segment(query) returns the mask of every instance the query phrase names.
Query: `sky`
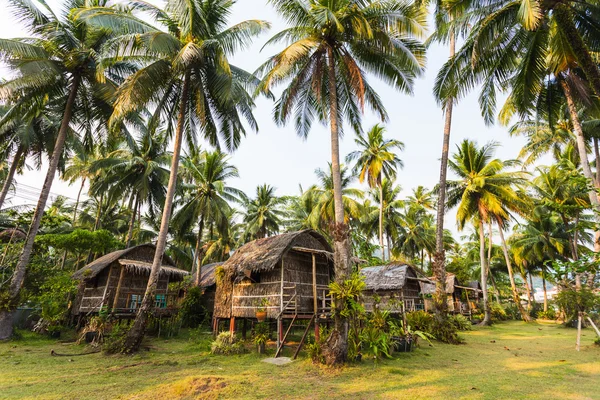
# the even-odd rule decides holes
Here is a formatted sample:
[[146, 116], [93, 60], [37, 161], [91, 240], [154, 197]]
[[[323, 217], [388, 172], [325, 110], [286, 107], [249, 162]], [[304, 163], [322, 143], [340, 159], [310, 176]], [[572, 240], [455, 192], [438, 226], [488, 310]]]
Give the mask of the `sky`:
[[[272, 118], [273, 102], [265, 99], [257, 99], [255, 115], [259, 125], [259, 133], [249, 132], [238, 150], [231, 155], [231, 162], [240, 170], [240, 178], [230, 181], [231, 185], [253, 196], [257, 185], [267, 183], [277, 188], [277, 195], [293, 195], [299, 193], [299, 184], [305, 189], [317, 181], [314, 172], [317, 168], [327, 168], [327, 162], [331, 159], [329, 128], [315, 123], [307, 141], [297, 137], [293, 125], [277, 127]], [[426, 73], [416, 81], [413, 96], [400, 93], [373, 77], [368, 80], [381, 97], [389, 115], [389, 120], [385, 123], [387, 137], [403, 141], [406, 149], [398, 154], [404, 163], [404, 168], [398, 172], [397, 183], [403, 187], [402, 197], [409, 195], [414, 188], [420, 185], [431, 188], [438, 182], [444, 117], [432, 94], [436, 74], [448, 57], [448, 49], [442, 45], [433, 44], [428, 51]], [[502, 159], [516, 158], [524, 142], [522, 138], [509, 137], [508, 128], [497, 125], [486, 126], [481, 116], [477, 99], [478, 93], [474, 92], [460, 101], [454, 109], [451, 139], [451, 151], [456, 150], [456, 144], [467, 138], [477, 141], [481, 145], [492, 140], [501, 144], [495, 155]], [[232, 63], [252, 72], [270, 56], [276, 53], [283, 46], [271, 46], [261, 49], [270, 36], [286, 27], [266, 0], [239, 0], [234, 6], [231, 20], [232, 24], [248, 19], [261, 19], [271, 22], [272, 27], [270, 31], [257, 38], [252, 46], [233, 57]], [[0, 12], [0, 37], [6, 38], [26, 36], [26, 32], [6, 10], [6, 0], [0, 0], [0, 5], [4, 11]], [[39, 190], [44, 182], [45, 172], [32, 170], [16, 178], [17, 182]], [[75, 198], [81, 184], [70, 185], [56, 178], [52, 189], [53, 193]], [[340, 149], [342, 157], [356, 149], [354, 133], [348, 128], [341, 142]], [[375, 115], [368, 112], [363, 117], [363, 126], [366, 130], [379, 121]], [[455, 211], [447, 213], [445, 226], [456, 233]], [[57, 10], [60, 5], [60, 0], [48, 0], [49, 4]], [[14, 199], [13, 204], [33, 203], [20, 197]], [[0, 69], [0, 76], [6, 76], [6, 69]], [[162, 4], [158, 0], [151, 3]]]

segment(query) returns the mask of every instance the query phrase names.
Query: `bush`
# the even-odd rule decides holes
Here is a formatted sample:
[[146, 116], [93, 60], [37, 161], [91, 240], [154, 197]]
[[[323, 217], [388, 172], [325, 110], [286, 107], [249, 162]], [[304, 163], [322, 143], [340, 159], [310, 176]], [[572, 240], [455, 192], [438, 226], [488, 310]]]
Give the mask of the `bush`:
[[427, 332], [432, 335], [438, 340], [445, 343], [454, 344], [459, 344], [464, 341], [459, 337], [458, 332], [454, 324], [450, 322], [449, 317], [444, 318], [440, 318], [434, 317], [433, 319], [432, 328], [431, 332]]
[[547, 311], [542, 311], [537, 313], [537, 318], [544, 319], [553, 320], [557, 319], [557, 316], [556, 311], [553, 307], [549, 307]]
[[491, 316], [492, 322], [497, 321], [503, 321], [508, 320], [509, 317], [507, 313], [501, 304], [494, 302], [493, 301], [490, 305]]
[[407, 312], [406, 317], [407, 325], [411, 326], [412, 329], [432, 334], [434, 321], [434, 317], [429, 313], [420, 309], [419, 311]]
[[179, 317], [183, 326], [191, 328], [195, 328], [202, 324], [206, 319], [208, 315], [207, 311], [202, 302], [202, 289], [199, 287], [190, 287], [187, 291], [181, 303], [179, 313]]
[[239, 341], [237, 337], [229, 332], [220, 332], [215, 341], [211, 345], [211, 353], [214, 354], [227, 355], [242, 354], [246, 352], [243, 342]]
[[472, 326], [472, 324], [470, 320], [464, 316], [460, 314], [456, 314], [458, 315], [453, 315], [449, 317], [449, 322], [459, 331], [466, 331], [471, 330]]
[[507, 319], [512, 320], [521, 320], [522, 318], [521, 314], [517, 306], [517, 305], [511, 303], [504, 306], [504, 309], [507, 316]]
[[[319, 326], [319, 340], [311, 343], [309, 342], [306, 347], [308, 355], [314, 363], [324, 364], [325, 360], [322, 354], [322, 349], [326, 342], [329, 332], [324, 326]], [[352, 343], [353, 342], [349, 341], [349, 359], [352, 360], [356, 359], [357, 353], [356, 349], [353, 353], [352, 347]]]
[[102, 350], [107, 354], [113, 354], [120, 353], [124, 352], [125, 348], [125, 341], [128, 331], [128, 327], [123, 323], [117, 323], [112, 326], [111, 332], [105, 335]]

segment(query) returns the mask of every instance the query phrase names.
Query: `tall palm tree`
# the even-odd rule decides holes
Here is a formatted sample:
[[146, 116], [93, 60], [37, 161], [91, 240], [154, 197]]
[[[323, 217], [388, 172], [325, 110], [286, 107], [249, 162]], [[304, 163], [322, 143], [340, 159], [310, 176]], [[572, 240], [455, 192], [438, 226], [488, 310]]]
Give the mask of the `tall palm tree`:
[[181, 201], [181, 208], [173, 215], [173, 225], [184, 231], [190, 231], [194, 225], [198, 224], [198, 232], [196, 240], [192, 269], [196, 284], [200, 281], [200, 269], [202, 258], [202, 240], [206, 221], [214, 222], [218, 225], [228, 225], [231, 208], [228, 201], [237, 201], [243, 195], [241, 191], [227, 185], [228, 180], [239, 176], [237, 168], [229, 163], [229, 156], [219, 151], [209, 152], [205, 151], [201, 152], [192, 151], [190, 155], [182, 159], [182, 175], [184, 182], [182, 186], [183, 195]]
[[44, 103], [43, 99], [49, 99], [63, 110], [60, 127], [56, 136], [46, 176], [22, 252], [13, 274], [9, 288], [10, 308], [0, 311], [0, 340], [12, 335], [12, 316], [25, 275], [41, 220], [67, 137], [71, 123], [76, 122], [81, 126], [89, 127], [111, 108], [107, 103], [114, 91], [115, 81], [120, 79], [122, 73], [129, 71], [128, 66], [121, 63], [110, 68], [100, 68], [100, 55], [102, 47], [112, 35], [109, 30], [92, 28], [80, 21], [75, 20], [71, 12], [74, 8], [104, 4], [105, 0], [69, 0], [62, 8], [60, 13], [55, 13], [44, 1], [10, 0], [9, 4], [16, 18], [25, 24], [32, 34], [32, 38], [0, 39], [0, 54], [14, 74], [14, 77], [0, 84], [0, 100], [12, 102], [16, 105], [15, 112], [26, 115], [26, 110], [35, 105]]
[[[464, 139], [449, 164], [451, 170], [458, 176], [460, 180], [448, 182], [448, 208], [457, 206], [457, 226], [462, 230], [467, 222], [471, 222], [478, 230], [480, 241], [481, 282], [483, 294], [485, 317], [481, 324], [488, 325], [491, 321], [487, 287], [487, 258], [485, 252], [485, 239], [484, 224], [492, 220], [496, 221], [502, 230], [505, 221], [509, 219], [512, 212], [522, 213], [523, 203], [514, 189], [515, 185], [524, 184], [524, 177], [522, 173], [504, 171], [511, 163], [492, 158], [496, 145], [491, 143], [478, 148], [474, 142]], [[507, 264], [516, 305], [520, 304], [514, 281], [514, 275], [509, 260]], [[504, 246], [506, 251], [506, 243], [502, 240]]]
[[[422, 72], [424, 57], [423, 46], [413, 38], [421, 34], [425, 20], [420, 9], [401, 2], [369, 2], [361, 0], [269, 0], [277, 11], [290, 26], [273, 37], [268, 43], [285, 42], [289, 45], [282, 51], [269, 59], [258, 71], [266, 71], [261, 85], [264, 90], [285, 82], [289, 82], [276, 105], [275, 120], [284, 125], [294, 113], [297, 133], [303, 137], [307, 136], [315, 118], [330, 125], [331, 157], [334, 184], [335, 222], [336, 226], [333, 232], [335, 256], [335, 278], [340, 284], [349, 276], [351, 269], [349, 231], [345, 221], [341, 182], [341, 166], [339, 150], [339, 137], [345, 119], [355, 131], [360, 132], [361, 114], [366, 103], [385, 121], [387, 115], [379, 97], [368, 83], [366, 77], [367, 71], [381, 78], [398, 90], [409, 93], [412, 89], [413, 79]], [[345, 362], [347, 354], [347, 321], [336, 312], [333, 330], [327, 342], [325, 358], [328, 364]]]
[[[380, 194], [380, 199], [383, 199], [383, 187], [382, 182], [384, 178], [394, 181], [398, 168], [403, 168], [403, 163], [393, 150], [399, 151], [403, 150], [404, 145], [401, 141], [394, 139], [384, 139], [385, 128], [382, 125], [376, 124], [367, 132], [366, 137], [359, 133], [354, 141], [360, 149], [349, 153], [346, 159], [348, 163], [355, 161], [355, 165], [352, 172], [359, 177], [360, 184], [367, 180], [369, 187], [378, 189]], [[382, 252], [382, 258], [385, 262], [384, 229], [384, 202], [380, 200], [379, 215], [379, 242]]]
[[98, 26], [124, 30], [121, 40], [115, 40], [112, 47], [104, 50], [119, 60], [135, 60], [144, 64], [118, 89], [112, 123], [120, 121], [130, 113], [138, 111], [151, 104], [155, 109], [150, 126], [157, 126], [162, 116], [169, 121], [176, 114], [174, 146], [169, 180], [155, 254], [146, 292], [132, 328], [129, 332], [125, 345], [125, 351], [130, 352], [138, 349], [144, 334], [149, 313], [152, 306], [162, 259], [165, 249], [176, 186], [181, 149], [185, 131], [190, 142], [194, 142], [198, 130], [214, 147], [219, 147], [221, 140], [230, 151], [236, 149], [246, 130], [241, 120], [246, 119], [252, 129], [258, 129], [252, 113], [253, 101], [246, 89], [253, 89], [255, 78], [243, 70], [230, 64], [228, 58], [238, 50], [250, 44], [251, 39], [267, 29], [270, 24], [257, 20], [245, 21], [228, 28], [226, 26], [233, 4], [232, 0], [168, 0], [163, 10], [143, 2], [136, 2], [132, 8], [134, 12], [149, 12], [167, 31], [159, 29], [127, 12], [114, 8], [83, 9], [76, 16]]
[[243, 220], [246, 225], [244, 236], [246, 240], [265, 238], [266, 237], [278, 233], [282, 224], [282, 219], [286, 216], [283, 207], [285, 203], [285, 199], [275, 195], [275, 188], [267, 184], [263, 184], [256, 187], [256, 196], [252, 199], [244, 195], [241, 198], [245, 211]]

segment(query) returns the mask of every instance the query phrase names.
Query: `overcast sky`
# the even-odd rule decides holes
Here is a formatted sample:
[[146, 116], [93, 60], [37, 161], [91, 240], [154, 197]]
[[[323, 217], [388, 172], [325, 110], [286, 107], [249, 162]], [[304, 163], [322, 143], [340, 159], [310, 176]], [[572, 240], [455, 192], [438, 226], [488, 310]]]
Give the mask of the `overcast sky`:
[[[276, 187], [278, 195], [297, 194], [299, 183], [305, 188], [315, 182], [314, 169], [326, 168], [330, 155], [329, 128], [316, 124], [307, 140], [303, 140], [296, 136], [293, 125], [283, 128], [277, 127], [272, 120], [273, 102], [259, 98], [255, 112], [260, 128], [259, 133], [249, 133], [237, 151], [231, 155], [231, 162], [238, 167], [241, 177], [230, 184], [252, 195], [257, 185], [267, 183]], [[401, 94], [374, 78], [369, 81], [382, 98], [390, 117], [386, 125], [388, 137], [400, 140], [405, 143], [405, 150], [398, 155], [404, 162], [405, 168], [399, 172], [398, 183], [404, 188], [403, 195], [407, 195], [419, 184], [431, 188], [438, 182], [443, 126], [443, 114], [433, 98], [432, 89], [437, 72], [447, 58], [448, 50], [443, 46], [433, 45], [428, 52], [426, 73], [415, 84], [413, 97]], [[496, 156], [503, 159], [516, 158], [523, 143], [523, 139], [509, 137], [506, 127], [497, 126], [487, 127], [481, 119], [476, 92], [455, 106], [453, 119], [451, 152], [455, 150], [456, 144], [466, 138], [474, 139], [481, 144], [493, 140], [501, 144]], [[258, 38], [252, 47], [236, 55], [231, 62], [251, 72], [280, 48], [274, 47], [261, 48], [270, 36], [284, 28], [285, 24], [276, 14], [266, 0], [239, 0], [234, 7], [231, 24], [247, 19], [262, 19], [272, 23], [271, 31]], [[5, 38], [24, 36], [26, 32], [7, 11], [5, 0], [0, 0], [3, 10], [0, 14], [0, 37]], [[31, 171], [17, 178], [17, 182], [40, 189], [43, 183], [45, 172]], [[52, 192], [75, 198], [80, 184], [70, 187], [65, 183], [56, 178]], [[342, 157], [355, 149], [354, 134], [348, 129], [340, 144]], [[368, 112], [364, 117], [363, 126], [367, 129], [379, 120]], [[455, 231], [455, 215], [452, 211], [446, 218], [446, 226]], [[60, 5], [60, 0], [47, 0], [55, 8]], [[5, 76], [6, 70], [0, 70]]]

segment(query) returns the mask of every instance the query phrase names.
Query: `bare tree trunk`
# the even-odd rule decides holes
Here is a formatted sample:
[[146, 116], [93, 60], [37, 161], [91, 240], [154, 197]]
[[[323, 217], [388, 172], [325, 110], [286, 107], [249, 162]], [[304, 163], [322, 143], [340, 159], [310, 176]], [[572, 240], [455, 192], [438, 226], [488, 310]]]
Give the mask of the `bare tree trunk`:
[[[82, 183], [78, 192], [78, 193], [75, 204], [73, 213], [72, 226], [75, 227], [78, 208], [82, 191], [84, 187], [86, 180], [85, 176], [82, 180]], [[68, 254], [69, 253], [66, 249], [63, 254], [62, 260], [61, 263], [61, 270], [64, 269], [66, 262]]]
[[527, 308], [528, 310], [532, 310], [531, 293], [531, 288], [528, 281], [528, 275], [529, 275], [528, 271], [524, 270], [524, 280], [526, 289], [527, 297]]
[[515, 283], [513, 270], [509, 255], [508, 250], [504, 236], [502, 226], [500, 225], [500, 221], [498, 221], [499, 227], [499, 232], [506, 264], [507, 266], [513, 299], [522, 317], [523, 321], [530, 322], [531, 318], [522, 306]]
[[488, 297], [487, 282], [487, 261], [485, 251], [485, 240], [484, 225], [482, 220], [480, 218], [479, 225], [480, 247], [481, 276], [482, 294], [483, 299], [484, 311], [484, 318], [480, 325], [491, 325], [491, 317], [490, 306]]
[[[446, 283], [445, 253], [444, 246], [444, 222], [446, 199], [446, 188], [450, 138], [453, 108], [453, 99], [447, 99], [445, 106], [445, 122], [443, 136], [443, 142], [441, 160], [436, 222], [436, 250], [434, 256], [434, 261], [432, 267], [436, 282], [436, 290], [434, 296], [434, 301], [435, 313], [438, 320], [442, 321], [446, 319], [448, 305], [447, 304], [445, 287]], [[451, 30], [449, 47], [451, 59], [455, 54], [455, 33]]]
[[138, 209], [138, 206], [140, 201], [139, 194], [135, 196], [135, 200], [134, 205], [132, 209], [132, 215], [130, 221], [127, 235], [126, 240], [126, 248], [129, 248], [132, 240], [133, 236], [134, 227]]
[[148, 317], [152, 309], [154, 302], [154, 296], [158, 282], [159, 274], [165, 249], [176, 186], [183, 135], [190, 81], [190, 73], [188, 70], [185, 74], [181, 94], [177, 127], [175, 138], [170, 175], [162, 216], [160, 229], [156, 244], [156, 249], [151, 270], [143, 300], [134, 322], [127, 335], [123, 348], [125, 353], [129, 353], [137, 351], [143, 339], [145, 333]]
[[81, 78], [79, 75], [73, 75], [71, 85], [69, 96], [66, 103], [62, 121], [56, 140], [46, 176], [27, 236], [21, 255], [14, 271], [8, 291], [9, 297], [9, 304], [3, 307], [0, 313], [0, 340], [8, 339], [12, 335], [13, 329], [13, 316], [19, 301], [20, 290], [23, 284], [28, 264], [31, 256], [36, 235], [38, 231], [58, 165], [60, 158], [62, 154], [70, 123]]
[[381, 181], [380, 180], [379, 185], [380, 204], [379, 211], [379, 238], [380, 246], [382, 250], [382, 261], [386, 261], [385, 253], [385, 249], [383, 235], [383, 210], [384, 206], [383, 201], [383, 185]]
[[[331, 144], [335, 221], [332, 230], [334, 245], [334, 261], [335, 281], [342, 285], [350, 274], [350, 250], [349, 229], [345, 222], [344, 209], [342, 193], [341, 168], [339, 150], [338, 101], [333, 48], [327, 47], [329, 63], [328, 76], [330, 107], [330, 122]], [[348, 346], [348, 320], [337, 312], [334, 317], [334, 327], [324, 346], [323, 355], [327, 365], [343, 364], [347, 360]], [[339, 310], [341, 305], [334, 301], [333, 308]]]
[[542, 267], [542, 275], [543, 291], [544, 301], [543, 308], [544, 312], [547, 312], [548, 310], [548, 306], [547, 289], [545, 275], [545, 267], [546, 266]]
[[204, 227], [204, 215], [202, 215], [200, 219], [199, 226], [199, 231], [197, 237], [196, 247], [195, 250], [193, 264], [194, 262], [193, 271], [195, 266], [197, 268], [195, 271], [195, 284], [197, 287], [200, 283], [201, 271], [201, 248], [202, 234]]
[[16, 170], [21, 159], [24, 153], [23, 145], [19, 145], [15, 154], [13, 160], [11, 164], [5, 181], [3, 185], [2, 190], [0, 193], [0, 210], [3, 206], [4, 202], [12, 184]]
[[492, 226], [491, 219], [488, 225], [489, 238], [488, 249], [488, 275], [489, 275], [491, 279], [490, 278], [494, 291], [494, 296], [497, 303], [500, 304], [499, 291], [496, 285], [496, 283], [490, 268], [491, 264], [491, 256], [493, 244], [493, 235]]

